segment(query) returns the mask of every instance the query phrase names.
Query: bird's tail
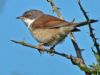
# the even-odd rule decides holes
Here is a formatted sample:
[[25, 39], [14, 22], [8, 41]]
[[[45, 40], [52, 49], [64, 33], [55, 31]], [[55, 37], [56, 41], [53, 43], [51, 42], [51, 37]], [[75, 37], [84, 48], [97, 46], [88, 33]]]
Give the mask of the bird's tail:
[[74, 26], [77, 27], [83, 26], [89, 24], [94, 23], [99, 21], [97, 20], [95, 20], [91, 19], [91, 20], [78, 23], [74, 23]]

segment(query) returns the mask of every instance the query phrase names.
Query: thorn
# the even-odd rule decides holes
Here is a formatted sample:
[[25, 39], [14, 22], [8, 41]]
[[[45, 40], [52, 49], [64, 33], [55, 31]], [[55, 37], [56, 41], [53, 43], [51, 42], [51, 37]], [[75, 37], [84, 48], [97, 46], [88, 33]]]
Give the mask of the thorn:
[[100, 40], [100, 38], [96, 38], [96, 40]]
[[43, 52], [39, 49], [38, 50], [38, 51], [41, 56]]
[[51, 2], [48, 0], [47, 0], [47, 2]]
[[91, 29], [93, 32], [95, 30], [92, 26]]
[[90, 19], [90, 21], [94, 22], [98, 22], [100, 20]]
[[88, 14], [88, 12], [84, 12], [87, 14]]
[[17, 43], [15, 40], [9, 40], [12, 42]]
[[74, 18], [72, 21], [72, 23], [74, 23], [76, 19]]
[[58, 11], [59, 10], [62, 9], [57, 7]]
[[80, 49], [82, 53], [85, 49]]

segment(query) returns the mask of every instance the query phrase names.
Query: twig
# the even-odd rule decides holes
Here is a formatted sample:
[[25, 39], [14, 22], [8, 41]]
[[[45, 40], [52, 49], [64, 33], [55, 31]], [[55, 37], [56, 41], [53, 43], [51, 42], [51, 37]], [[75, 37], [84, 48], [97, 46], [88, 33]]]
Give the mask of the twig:
[[[96, 73], [96, 71], [92, 69], [87, 67], [88, 66], [84, 66], [84, 63], [82, 59], [77, 57], [75, 57], [71, 55], [63, 53], [57, 52], [58, 51], [53, 51], [52, 53], [66, 58], [66, 59], [70, 59], [73, 64], [78, 66], [81, 70], [91, 73], [92, 71], [92, 73]], [[42, 48], [40, 48], [36, 46], [29, 44], [23, 41], [19, 41], [11, 40], [13, 42], [21, 45], [26, 47], [33, 48], [37, 50], [40, 50], [42, 52], [46, 52], [50, 54], [51, 52], [50, 49]]]
[[[51, 53], [50, 49], [45, 48], [41, 48], [27, 43], [23, 41], [19, 41], [11, 40], [13, 42], [27, 47], [36, 49], [37, 50], [41, 50], [39, 51], [44, 52]], [[72, 56], [67, 54], [61, 53], [54, 51], [52, 53], [62, 56], [69, 59], [72, 59]]]
[[[13, 42], [30, 48], [33, 48], [37, 50], [39, 50], [43, 52], [51, 53], [50, 49], [47, 49], [47, 48], [42, 48], [29, 44], [23, 41], [15, 41], [15, 40], [11, 40]], [[55, 50], [52, 53], [56, 54], [64, 57], [68, 59], [71, 59], [71, 60], [77, 58], [71, 55], [65, 54], [65, 53], [60, 53]], [[74, 61], [74, 60], [73, 61]], [[75, 62], [74, 63], [75, 63]]]
[[[89, 24], [88, 27], [89, 25], [89, 29], [90, 37], [91, 37], [93, 42], [98, 54], [99, 54], [100, 57], [100, 48], [96, 38], [93, 32], [94, 29], [92, 27], [90, 23]], [[90, 20], [87, 14], [87, 13], [81, 4], [80, 0], [76, 0], [78, 1], [78, 6], [79, 4], [80, 9], [85, 17], [88, 22]], [[91, 75], [91, 73], [88, 74], [88, 73], [85, 74]], [[100, 64], [100, 61], [99, 62]]]
[[[99, 55], [100, 55], [100, 48], [99, 43], [98, 43], [96, 38], [93, 32], [94, 29], [92, 28], [91, 24], [89, 24], [89, 28], [90, 36], [91, 37], [95, 47]], [[86, 12], [81, 4], [80, 0], [78, 0], [78, 4], [81, 10], [87, 21], [89, 21], [90, 20], [87, 14], [87, 12]]]
[[76, 41], [72, 33], [71, 34], [70, 36], [72, 37], [71, 40], [73, 44], [77, 54], [77, 57], [81, 58], [82, 59], [83, 59], [82, 56], [80, 49], [78, 46]]
[[63, 17], [60, 12], [59, 10], [54, 3], [53, 0], [47, 0], [50, 4], [51, 5], [53, 10], [57, 13], [58, 17], [61, 17], [59, 18], [63, 19]]

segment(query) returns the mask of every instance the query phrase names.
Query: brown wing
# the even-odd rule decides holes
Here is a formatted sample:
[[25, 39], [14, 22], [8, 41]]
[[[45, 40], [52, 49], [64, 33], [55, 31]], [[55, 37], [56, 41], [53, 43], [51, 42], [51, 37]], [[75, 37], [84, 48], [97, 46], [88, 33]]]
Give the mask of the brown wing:
[[68, 26], [72, 25], [72, 23], [65, 21], [53, 16], [48, 15], [44, 15], [40, 17], [38, 17], [40, 18], [36, 20], [32, 25], [33, 28], [58, 28], [64, 26]]

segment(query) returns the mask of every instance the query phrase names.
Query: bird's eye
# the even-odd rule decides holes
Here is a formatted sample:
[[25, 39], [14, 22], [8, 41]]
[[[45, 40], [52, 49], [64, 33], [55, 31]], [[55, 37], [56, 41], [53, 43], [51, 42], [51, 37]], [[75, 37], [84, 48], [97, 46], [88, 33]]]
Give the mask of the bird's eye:
[[28, 14], [28, 16], [32, 16], [32, 14]]
[[28, 14], [24, 17], [29, 17], [33, 15], [30, 14]]

